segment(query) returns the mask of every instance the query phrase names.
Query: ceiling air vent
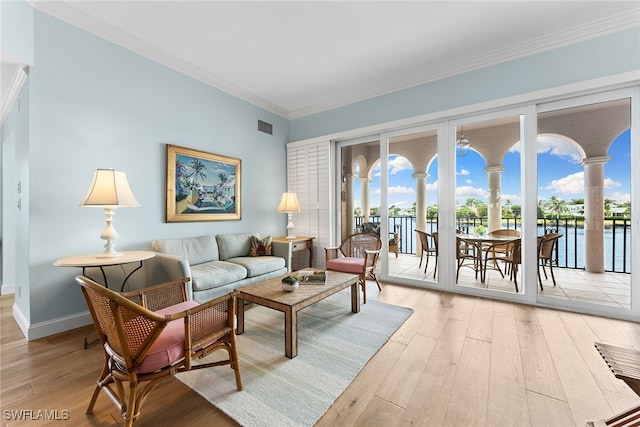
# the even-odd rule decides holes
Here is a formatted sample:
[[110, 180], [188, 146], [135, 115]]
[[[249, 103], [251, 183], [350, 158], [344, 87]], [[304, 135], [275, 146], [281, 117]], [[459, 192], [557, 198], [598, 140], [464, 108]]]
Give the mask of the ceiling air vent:
[[264, 121], [260, 120], [258, 120], [258, 130], [261, 132], [271, 135], [273, 135], [273, 125]]

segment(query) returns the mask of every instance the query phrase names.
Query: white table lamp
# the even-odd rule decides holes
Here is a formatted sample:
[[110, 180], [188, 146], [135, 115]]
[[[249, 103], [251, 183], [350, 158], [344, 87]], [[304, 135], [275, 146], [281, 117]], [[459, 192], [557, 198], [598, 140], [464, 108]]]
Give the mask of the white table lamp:
[[100, 236], [106, 242], [104, 252], [97, 257], [101, 258], [120, 257], [122, 254], [116, 251], [114, 241], [119, 236], [113, 225], [115, 210], [119, 207], [136, 207], [140, 205], [132, 193], [127, 180], [125, 173], [109, 169], [97, 169], [94, 173], [93, 181], [86, 196], [83, 200], [80, 206], [87, 207], [101, 207], [105, 209], [106, 219], [106, 226]]
[[292, 233], [295, 227], [292, 221], [292, 214], [295, 213], [300, 212], [300, 208], [297, 197], [296, 193], [290, 192], [285, 192], [282, 196], [280, 203], [277, 209], [278, 212], [283, 212], [288, 214], [287, 235], [287, 239], [294, 239], [297, 237]]

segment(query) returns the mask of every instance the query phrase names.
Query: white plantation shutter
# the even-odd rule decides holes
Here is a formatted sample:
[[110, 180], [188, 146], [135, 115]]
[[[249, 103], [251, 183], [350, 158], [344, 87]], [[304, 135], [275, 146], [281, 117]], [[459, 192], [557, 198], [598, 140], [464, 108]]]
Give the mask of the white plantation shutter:
[[330, 212], [331, 203], [330, 192], [331, 179], [330, 156], [330, 141], [316, 143], [292, 143], [287, 145], [287, 178], [289, 191], [297, 193], [299, 203], [301, 208], [301, 212], [292, 216], [295, 226], [295, 234], [314, 237], [314, 267], [324, 268], [324, 247], [329, 246], [331, 221]]

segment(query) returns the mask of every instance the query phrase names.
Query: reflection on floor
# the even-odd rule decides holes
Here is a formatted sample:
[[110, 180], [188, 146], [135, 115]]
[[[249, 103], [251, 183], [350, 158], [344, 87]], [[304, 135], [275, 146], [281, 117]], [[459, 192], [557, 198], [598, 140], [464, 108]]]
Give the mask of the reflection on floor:
[[[618, 273], [590, 273], [583, 270], [560, 268], [555, 267], [554, 272], [557, 284], [555, 288], [550, 276], [546, 279], [542, 277], [544, 290], [540, 291], [546, 296], [563, 299], [626, 308], [630, 308], [630, 274]], [[397, 259], [393, 253], [389, 258], [389, 275], [417, 280], [433, 280], [433, 273], [435, 265], [435, 257], [430, 257], [427, 272], [424, 273], [424, 260], [422, 267], [418, 268], [420, 261], [418, 256], [410, 254], [401, 254]], [[463, 267], [460, 271], [458, 283], [462, 285], [486, 288], [511, 292], [515, 292], [514, 284], [507, 274], [504, 279], [497, 270], [487, 270], [486, 282], [481, 284], [480, 277], [476, 279], [474, 270]], [[518, 273], [518, 284], [521, 292], [520, 274]]]

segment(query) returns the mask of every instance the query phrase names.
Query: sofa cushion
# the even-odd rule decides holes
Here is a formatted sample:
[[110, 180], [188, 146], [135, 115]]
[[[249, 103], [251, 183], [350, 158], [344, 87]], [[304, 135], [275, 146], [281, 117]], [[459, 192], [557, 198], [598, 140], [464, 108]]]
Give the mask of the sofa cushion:
[[255, 236], [250, 236], [251, 247], [250, 252], [250, 256], [254, 257], [257, 256], [265, 256], [272, 255], [271, 235], [261, 239]]
[[213, 261], [192, 266], [191, 267], [193, 291], [205, 290], [222, 286], [244, 279], [247, 275], [247, 270], [243, 266], [236, 263], [221, 261]]
[[251, 236], [261, 237], [256, 233], [235, 233], [233, 234], [220, 234], [216, 235], [220, 260], [225, 261], [231, 258], [247, 256], [250, 254], [251, 246]]
[[152, 242], [152, 249], [157, 252], [178, 256], [186, 258], [191, 266], [211, 261], [215, 261], [219, 260], [219, 253], [217, 243], [215, 236], [201, 236], [199, 237], [176, 239], [160, 239]]
[[254, 277], [276, 271], [285, 267], [285, 262], [284, 258], [272, 256], [262, 256], [258, 257], [237, 257], [228, 259], [227, 262], [237, 264], [243, 267], [247, 272], [247, 277]]

